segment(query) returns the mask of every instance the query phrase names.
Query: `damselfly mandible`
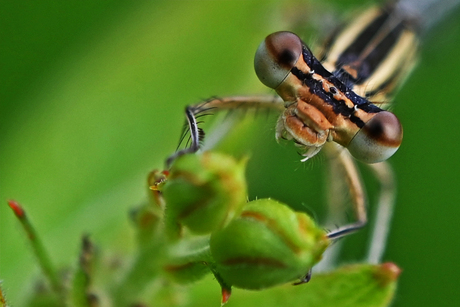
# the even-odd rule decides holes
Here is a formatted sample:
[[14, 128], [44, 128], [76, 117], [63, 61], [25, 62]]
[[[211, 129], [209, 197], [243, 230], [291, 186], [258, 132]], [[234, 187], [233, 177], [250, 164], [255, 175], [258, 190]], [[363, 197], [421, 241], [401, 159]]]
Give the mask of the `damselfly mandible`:
[[168, 168], [174, 159], [181, 155], [198, 152], [205, 133], [198, 127], [197, 118], [218, 110], [262, 108], [278, 111], [280, 115], [276, 124], [276, 139], [292, 140], [302, 151], [305, 162], [322, 150], [336, 157], [335, 161], [343, 171], [352, 200], [356, 221], [337, 228], [329, 233], [330, 239], [336, 239], [356, 231], [366, 225], [367, 219], [365, 193], [356, 164], [355, 159], [366, 163], [374, 172], [382, 187], [378, 207], [378, 219], [371, 242], [368, 261], [378, 263], [383, 253], [394, 199], [392, 170], [386, 160], [396, 152], [402, 142], [403, 132], [402, 125], [396, 116], [388, 110], [392, 96], [416, 62], [419, 33], [429, 26], [431, 21], [421, 19], [422, 10], [427, 10], [436, 1], [424, 1], [417, 10], [407, 7], [409, 1], [392, 1], [380, 7], [372, 7], [366, 10], [346, 26], [336, 31], [316, 53], [312, 52], [306, 44], [294, 33], [282, 31], [267, 36], [256, 51], [254, 63], [256, 73], [262, 83], [275, 90], [279, 97], [268, 96], [237, 96], [211, 99], [186, 108], [186, 132], [190, 132], [191, 146], [172, 154], [166, 162]]

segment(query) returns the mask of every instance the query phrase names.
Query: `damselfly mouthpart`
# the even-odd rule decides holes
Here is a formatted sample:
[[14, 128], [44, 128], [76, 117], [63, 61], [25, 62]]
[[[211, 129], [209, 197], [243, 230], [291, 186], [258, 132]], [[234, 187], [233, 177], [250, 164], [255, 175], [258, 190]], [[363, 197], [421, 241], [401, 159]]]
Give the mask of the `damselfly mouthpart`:
[[365, 11], [355, 20], [332, 36], [316, 56], [298, 36], [290, 32], [277, 32], [268, 36], [257, 49], [255, 60], [256, 72], [262, 83], [275, 90], [280, 98], [275, 99], [271, 96], [240, 96], [212, 99], [186, 108], [187, 127], [191, 135], [191, 146], [170, 156], [167, 161], [168, 167], [177, 156], [198, 152], [204, 135], [198, 126], [197, 117], [217, 110], [261, 108], [278, 110], [281, 114], [276, 125], [276, 139], [293, 140], [302, 150], [305, 162], [324, 148], [328, 155], [333, 155], [342, 171], [352, 199], [356, 222], [339, 227], [329, 233], [329, 238], [336, 239], [356, 231], [366, 225], [367, 219], [365, 193], [354, 158], [368, 164], [382, 185], [379, 207], [379, 233], [373, 236], [368, 262], [379, 262], [383, 253], [394, 197], [392, 169], [385, 161], [396, 152], [402, 141], [402, 126], [396, 116], [388, 110], [391, 96], [415, 64], [418, 45], [417, 32], [420, 20], [412, 14], [406, 14], [399, 2], [392, 2], [380, 8], [373, 7]]

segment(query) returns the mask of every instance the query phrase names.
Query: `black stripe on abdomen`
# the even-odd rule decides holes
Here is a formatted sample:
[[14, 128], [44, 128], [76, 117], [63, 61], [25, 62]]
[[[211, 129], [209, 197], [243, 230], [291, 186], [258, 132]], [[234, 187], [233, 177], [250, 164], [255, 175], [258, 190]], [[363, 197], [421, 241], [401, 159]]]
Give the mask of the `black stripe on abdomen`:
[[363, 54], [366, 50], [369, 44], [380, 31], [385, 31], [385, 27], [390, 25], [394, 16], [393, 12], [390, 10], [382, 10], [382, 14], [378, 17], [364, 29], [350, 45], [341, 54], [335, 64], [336, 68], [335, 74], [339, 76], [342, 75], [339, 72], [342, 67], [349, 64], [357, 73], [356, 78], [353, 78], [352, 82], [357, 85], [365, 83], [370, 78], [377, 68], [384, 60], [391, 51], [399, 39], [401, 34], [404, 30], [405, 26], [402, 21], [395, 21], [398, 23], [391, 29], [389, 29], [385, 36], [381, 39], [379, 41], [368, 54], [363, 57]]

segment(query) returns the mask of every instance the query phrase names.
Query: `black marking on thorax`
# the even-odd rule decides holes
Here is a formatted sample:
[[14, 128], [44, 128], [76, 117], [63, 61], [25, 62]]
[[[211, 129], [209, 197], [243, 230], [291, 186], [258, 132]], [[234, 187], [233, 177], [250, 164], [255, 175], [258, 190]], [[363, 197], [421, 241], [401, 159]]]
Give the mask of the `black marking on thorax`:
[[[365, 28], [361, 32], [340, 55], [335, 63], [336, 69], [333, 74], [343, 81], [347, 80], [356, 85], [365, 83], [372, 75], [380, 64], [391, 51], [399, 39], [406, 27], [405, 20], [399, 20], [395, 26], [391, 29], [386, 34], [370, 52], [363, 57], [363, 54], [371, 41], [375, 38], [375, 35], [381, 31], [385, 31], [385, 27], [389, 27], [395, 17], [392, 5], [383, 10], [379, 16]], [[357, 75], [355, 79], [341, 68], [345, 65], [350, 65], [356, 69]]]
[[[305, 62], [315, 74], [317, 74], [334, 85], [335, 90], [331, 91], [325, 91], [321, 80], [317, 80], [313, 78], [311, 73], [305, 73], [295, 66], [291, 69], [291, 73], [299, 79], [304, 84], [309, 88], [309, 92], [317, 96], [328, 105], [332, 106], [334, 113], [348, 118], [359, 127], [363, 127], [365, 123], [358, 117], [354, 115], [356, 107], [368, 113], [378, 113], [382, 110], [368, 101], [367, 99], [360, 96], [353, 92], [350, 87], [346, 85], [329, 71], [325, 69], [321, 63], [315, 58], [310, 50], [304, 45], [303, 52], [303, 58]], [[348, 107], [344, 100], [339, 100], [334, 97], [334, 91], [341, 91], [355, 106], [355, 108]]]

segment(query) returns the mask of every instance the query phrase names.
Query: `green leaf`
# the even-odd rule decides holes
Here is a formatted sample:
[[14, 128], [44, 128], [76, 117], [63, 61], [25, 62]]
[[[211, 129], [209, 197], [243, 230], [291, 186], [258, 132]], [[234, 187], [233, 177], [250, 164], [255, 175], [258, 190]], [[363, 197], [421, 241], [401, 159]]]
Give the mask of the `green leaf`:
[[[261, 291], [251, 291], [235, 289], [227, 305], [228, 307], [235, 306], [241, 307], [250, 306], [263, 306], [267, 307], [290, 306], [329, 307], [382, 307], [389, 306], [396, 292], [397, 280], [401, 270], [391, 262], [378, 265], [362, 264], [347, 265], [330, 272], [318, 274], [313, 273], [310, 283], [294, 286], [289, 284]], [[218, 306], [220, 292], [217, 286], [213, 291], [203, 283], [191, 290], [193, 295], [190, 295], [190, 306]]]

